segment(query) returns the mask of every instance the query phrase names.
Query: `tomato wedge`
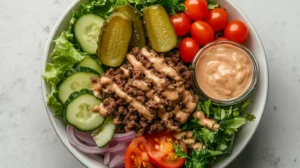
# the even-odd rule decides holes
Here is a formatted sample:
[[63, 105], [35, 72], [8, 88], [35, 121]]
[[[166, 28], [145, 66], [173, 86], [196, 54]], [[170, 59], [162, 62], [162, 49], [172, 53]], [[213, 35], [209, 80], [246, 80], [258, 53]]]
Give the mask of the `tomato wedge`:
[[143, 137], [137, 137], [130, 143], [126, 150], [124, 158], [125, 164], [125, 168], [154, 168], [154, 167], [150, 162], [146, 149], [146, 139]]
[[[160, 168], [178, 168], [184, 164], [186, 160], [185, 158], [181, 158], [175, 155], [174, 143], [178, 143], [174, 138], [172, 133], [161, 132], [163, 133], [158, 133], [152, 134], [146, 137], [147, 141], [147, 143], [146, 147], [150, 161], [156, 166]], [[181, 142], [179, 143], [183, 148], [186, 153], [187, 153], [187, 149], [185, 144]]]

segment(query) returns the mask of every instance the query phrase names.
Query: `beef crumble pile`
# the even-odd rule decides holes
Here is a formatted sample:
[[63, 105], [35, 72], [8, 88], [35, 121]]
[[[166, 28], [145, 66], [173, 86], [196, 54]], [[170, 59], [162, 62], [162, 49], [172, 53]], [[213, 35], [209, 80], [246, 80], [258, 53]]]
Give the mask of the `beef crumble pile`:
[[180, 131], [180, 125], [184, 123], [188, 117], [196, 108], [196, 103], [199, 97], [195, 95], [191, 85], [191, 73], [181, 60], [178, 53], [168, 53], [165, 58], [164, 55], [155, 53], [154, 51], [149, 51], [145, 48], [141, 49], [133, 48], [131, 52], [127, 54], [127, 58], [121, 67], [109, 69], [102, 77], [98, 78], [92, 79], [92, 85], [95, 96], [102, 96], [103, 102], [100, 106], [95, 106], [93, 110], [104, 116], [111, 115], [114, 117], [114, 124], [119, 126], [119, 131], [127, 132], [133, 130], [140, 136], [146, 131], [150, 132], [171, 131]]

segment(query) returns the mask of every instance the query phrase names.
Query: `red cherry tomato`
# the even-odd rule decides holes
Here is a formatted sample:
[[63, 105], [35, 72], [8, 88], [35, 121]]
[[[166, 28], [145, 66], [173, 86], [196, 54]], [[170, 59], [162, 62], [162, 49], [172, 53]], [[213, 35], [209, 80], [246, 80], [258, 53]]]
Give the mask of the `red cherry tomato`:
[[208, 15], [205, 20], [213, 29], [216, 32], [223, 30], [226, 26], [228, 21], [228, 15], [225, 9], [221, 8], [216, 8], [210, 11], [209, 11]]
[[193, 39], [188, 37], [188, 38], [183, 39], [180, 44], [179, 48], [180, 56], [183, 61], [187, 63], [191, 63], [193, 60], [197, 52], [199, 51], [200, 47], [198, 43]]
[[191, 24], [190, 20], [185, 13], [178, 13], [175, 15], [171, 15], [170, 18], [171, 21], [177, 36], [183, 36], [187, 34], [189, 32]]
[[218, 37], [217, 36], [216, 41], [221, 40], [228, 40], [228, 38], [224, 37]]
[[186, 0], [184, 4], [186, 7], [186, 12], [188, 16], [191, 20], [200, 20], [204, 19], [207, 15], [209, 10], [208, 11], [208, 6], [206, 0]]
[[200, 45], [205, 45], [213, 41], [215, 36], [214, 37], [214, 32], [213, 30], [206, 22], [202, 21], [197, 21], [192, 24], [190, 31], [192, 38], [197, 41]]
[[230, 22], [229, 22], [225, 29], [224, 33], [225, 37], [229, 39], [230, 40], [240, 43], [242, 43], [246, 41], [248, 37], [248, 29], [247, 27], [242, 21], [238, 20], [234, 20]]
[[[150, 161], [159, 168], [178, 168], [184, 164], [186, 160], [185, 158], [181, 158], [175, 155], [175, 151], [174, 146], [175, 140], [172, 133], [162, 132], [160, 133], [152, 134], [147, 137], [147, 145], [146, 147]], [[185, 144], [181, 142], [180, 141], [178, 145], [181, 145], [185, 153], [187, 153], [187, 149]]]

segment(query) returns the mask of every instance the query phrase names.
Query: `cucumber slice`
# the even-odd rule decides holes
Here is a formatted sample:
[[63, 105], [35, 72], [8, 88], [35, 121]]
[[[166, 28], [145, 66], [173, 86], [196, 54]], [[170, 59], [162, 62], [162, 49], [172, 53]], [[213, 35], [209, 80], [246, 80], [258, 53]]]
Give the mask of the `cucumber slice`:
[[87, 89], [84, 89], [79, 92], [73, 92], [70, 96], [69, 98], [64, 105], [63, 112], [65, 120], [67, 123], [77, 128], [78, 130], [83, 131], [92, 131], [98, 128], [103, 123], [104, 119], [99, 113], [92, 112], [92, 108], [96, 105], [98, 105], [102, 102], [96, 97], [95, 97], [91, 91]]
[[78, 67], [87, 67], [92, 69], [96, 71], [101, 75], [105, 73], [104, 72], [100, 64], [100, 62], [98, 63], [94, 58], [90, 57], [87, 57], [83, 59], [77, 66]]
[[87, 57], [83, 59], [77, 66], [78, 67], [87, 67], [92, 69], [96, 71], [101, 75], [104, 74], [104, 71], [101, 66], [96, 60], [91, 57]]
[[95, 130], [92, 134], [92, 136], [96, 143], [98, 147], [103, 147], [110, 142], [112, 138], [116, 127], [113, 123], [113, 118], [114, 117], [110, 116], [106, 118], [102, 126]]
[[76, 22], [74, 28], [74, 32], [75, 36], [81, 47], [84, 51], [90, 54], [96, 54], [97, 47], [98, 45], [97, 44], [100, 32], [102, 27], [105, 20], [99, 16], [92, 14], [88, 14], [81, 16]]
[[89, 68], [84, 67], [81, 67], [70, 70], [68, 70], [65, 74], [65, 75], [62, 79], [57, 86], [58, 90], [58, 98], [62, 101], [60, 102], [65, 103], [68, 98], [71, 94], [72, 93], [76, 91], [80, 91], [82, 89], [91, 89], [91, 83], [90, 79], [94, 77], [99, 77], [99, 73], [94, 70]]

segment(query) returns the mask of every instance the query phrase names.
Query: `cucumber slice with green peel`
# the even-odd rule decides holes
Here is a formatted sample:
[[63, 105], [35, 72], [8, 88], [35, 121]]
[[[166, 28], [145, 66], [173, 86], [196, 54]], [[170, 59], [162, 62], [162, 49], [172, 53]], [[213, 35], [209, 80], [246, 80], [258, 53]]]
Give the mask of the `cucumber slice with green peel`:
[[101, 17], [93, 14], [88, 14], [81, 16], [76, 22], [74, 28], [74, 32], [75, 36], [81, 47], [84, 51], [90, 54], [96, 54], [98, 44], [97, 44], [100, 32], [102, 27], [105, 20]]
[[99, 99], [93, 95], [92, 91], [91, 91], [87, 89], [84, 89], [79, 92], [73, 92], [68, 99], [64, 105], [63, 112], [65, 121], [69, 124], [77, 128], [78, 130], [83, 131], [92, 131], [96, 129], [100, 126], [101, 126], [105, 119], [98, 113], [93, 112], [92, 110], [95, 105], [99, 105], [101, 103], [100, 99]]
[[104, 74], [104, 71], [101, 66], [100, 63], [97, 62], [94, 58], [90, 57], [87, 57], [83, 59], [77, 66], [78, 67], [87, 67], [92, 69], [96, 71], [101, 75]]
[[108, 144], [111, 140], [114, 134], [115, 129], [116, 127], [113, 122], [113, 118], [114, 117], [110, 116], [106, 118], [103, 124], [103, 125], [94, 131], [93, 130], [92, 136], [96, 143], [98, 147], [103, 147]]
[[99, 73], [92, 69], [85, 67], [81, 67], [73, 69], [67, 71], [62, 79], [58, 84], [57, 86], [58, 94], [58, 98], [62, 101], [60, 102], [65, 103], [68, 98], [71, 94], [72, 93], [76, 91], [80, 91], [82, 89], [91, 89], [91, 78], [95, 78], [100, 76]]

